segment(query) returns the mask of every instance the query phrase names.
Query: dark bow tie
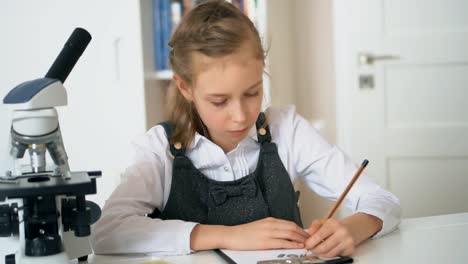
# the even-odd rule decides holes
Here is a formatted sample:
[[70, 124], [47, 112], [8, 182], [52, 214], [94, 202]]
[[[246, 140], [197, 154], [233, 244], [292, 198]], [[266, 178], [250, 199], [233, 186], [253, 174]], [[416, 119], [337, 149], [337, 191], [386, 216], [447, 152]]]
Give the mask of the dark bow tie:
[[210, 194], [214, 201], [216, 205], [221, 205], [226, 201], [228, 197], [232, 197], [244, 195], [252, 198], [256, 196], [256, 192], [257, 188], [255, 181], [250, 177], [238, 185], [232, 186], [211, 186], [209, 189]]

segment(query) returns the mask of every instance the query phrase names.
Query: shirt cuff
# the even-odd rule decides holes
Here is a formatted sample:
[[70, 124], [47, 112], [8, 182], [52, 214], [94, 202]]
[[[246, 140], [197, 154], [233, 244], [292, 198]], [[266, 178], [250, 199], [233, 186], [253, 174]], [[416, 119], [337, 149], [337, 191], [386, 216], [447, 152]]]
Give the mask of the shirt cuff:
[[192, 222], [182, 222], [184, 223], [177, 226], [177, 232], [173, 232], [173, 237], [174, 241], [173, 244], [176, 249], [168, 251], [157, 251], [146, 253], [146, 255], [155, 256], [178, 256], [192, 254], [190, 253], [196, 252], [190, 248], [190, 236], [193, 229], [198, 223]]
[[382, 229], [372, 236], [371, 239], [375, 239], [385, 235], [395, 230], [398, 226], [401, 221], [401, 209], [398, 205], [391, 206], [385, 209], [374, 206], [366, 206], [361, 204], [356, 211], [357, 212], [365, 213], [376, 217], [382, 220], [383, 224]]
[[193, 229], [198, 223], [192, 222], [186, 222], [183, 227], [180, 231], [183, 235], [179, 236], [180, 240], [177, 244], [181, 245], [180, 250], [176, 252], [179, 255], [184, 255], [189, 254], [195, 252], [195, 251], [191, 249], [190, 244], [191, 233]]

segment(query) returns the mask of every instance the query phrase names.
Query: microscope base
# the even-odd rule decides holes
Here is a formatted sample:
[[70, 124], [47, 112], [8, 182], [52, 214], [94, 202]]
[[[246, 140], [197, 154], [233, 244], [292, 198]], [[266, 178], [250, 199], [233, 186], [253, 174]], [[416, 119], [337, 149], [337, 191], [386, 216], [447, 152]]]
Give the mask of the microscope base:
[[50, 264], [66, 264], [71, 263], [71, 262], [65, 252], [62, 252], [57, 254], [48, 256], [36, 257], [31, 257], [23, 255], [17, 254], [15, 257], [16, 261], [15, 262], [5, 261], [5, 264], [41, 264], [45, 263]]

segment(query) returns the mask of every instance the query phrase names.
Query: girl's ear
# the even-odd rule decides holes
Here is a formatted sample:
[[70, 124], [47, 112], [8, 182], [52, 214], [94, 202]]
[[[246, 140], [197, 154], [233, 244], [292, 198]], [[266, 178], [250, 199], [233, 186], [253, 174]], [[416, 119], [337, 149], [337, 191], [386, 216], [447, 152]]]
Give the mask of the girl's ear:
[[173, 77], [173, 79], [178, 89], [185, 98], [185, 99], [189, 101], [193, 101], [193, 99], [192, 90], [180, 76], [176, 74], [174, 74]]

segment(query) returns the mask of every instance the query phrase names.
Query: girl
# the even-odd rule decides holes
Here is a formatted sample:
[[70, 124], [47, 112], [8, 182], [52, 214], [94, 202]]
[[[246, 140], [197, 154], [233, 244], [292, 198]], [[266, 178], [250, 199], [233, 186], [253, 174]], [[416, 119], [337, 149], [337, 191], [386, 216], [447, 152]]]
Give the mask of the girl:
[[171, 42], [170, 63], [174, 73], [170, 111], [170, 121], [154, 127], [135, 142], [136, 162], [126, 170], [127, 180], [117, 188], [106, 203], [101, 219], [93, 227], [95, 253], [142, 253], [187, 254], [194, 251], [221, 248], [239, 250], [290, 248], [306, 248], [321, 256], [327, 257], [352, 254], [355, 247], [366, 239], [383, 235], [396, 228], [400, 218], [399, 199], [372, 182], [366, 175], [362, 176], [348, 195], [345, 204], [355, 212], [344, 220], [329, 220], [321, 226], [314, 222], [304, 231], [297, 205], [298, 195], [294, 192], [293, 183], [300, 179], [320, 195], [336, 201], [357, 168], [339, 149], [326, 143], [306, 120], [289, 107], [280, 109], [270, 108], [264, 113], [260, 112], [263, 94], [264, 53], [258, 33], [251, 21], [237, 9], [224, 1], [211, 1], [199, 5], [190, 12], [174, 33]]

